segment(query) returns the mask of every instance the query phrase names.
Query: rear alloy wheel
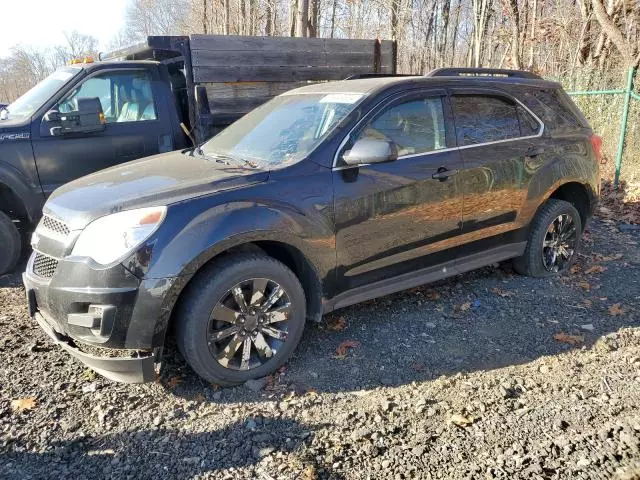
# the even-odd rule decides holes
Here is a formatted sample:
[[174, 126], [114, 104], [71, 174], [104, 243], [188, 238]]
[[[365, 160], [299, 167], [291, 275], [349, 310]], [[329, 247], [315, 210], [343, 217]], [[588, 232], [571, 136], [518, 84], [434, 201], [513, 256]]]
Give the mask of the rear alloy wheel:
[[576, 254], [580, 244], [580, 239], [582, 232], [582, 223], [580, 215], [576, 208], [570, 203], [562, 200], [549, 199], [540, 209], [532, 223], [527, 245], [525, 252], [522, 257], [513, 260], [514, 268], [521, 274], [536, 277], [546, 277], [565, 272], [569, 270], [575, 260]]
[[0, 255], [0, 275], [7, 273], [13, 270], [20, 258], [21, 250], [21, 236], [16, 226], [6, 214], [0, 211], [0, 244], [2, 251]]
[[237, 384], [272, 373], [288, 359], [295, 349], [302, 335], [306, 314], [305, 294], [299, 281], [293, 272], [279, 261], [262, 254], [235, 254], [210, 264], [195, 277], [180, 303], [177, 313], [177, 342], [181, 352], [191, 367], [202, 377], [211, 382], [223, 385]]
[[572, 217], [568, 214], [561, 214], [552, 221], [548, 228], [543, 242], [542, 255], [543, 264], [546, 270], [553, 273], [563, 271], [568, 263], [572, 261], [574, 255], [577, 242], [577, 233], [575, 223]]

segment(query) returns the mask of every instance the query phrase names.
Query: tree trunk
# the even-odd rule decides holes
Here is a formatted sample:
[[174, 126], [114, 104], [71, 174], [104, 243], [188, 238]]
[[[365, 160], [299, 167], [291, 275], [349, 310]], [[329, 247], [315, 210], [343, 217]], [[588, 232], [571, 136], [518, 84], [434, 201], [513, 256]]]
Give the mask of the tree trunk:
[[610, 16], [605, 10], [600, 0], [592, 0], [592, 5], [594, 14], [603, 31], [606, 35], [613, 43], [623, 58], [623, 60], [628, 67], [637, 67], [640, 63], [640, 55], [637, 51], [637, 46], [634, 47], [623, 35]]
[[267, 0], [266, 5], [266, 13], [265, 11], [266, 19], [265, 32], [266, 36], [273, 36], [274, 31], [273, 24], [272, 2], [271, 0]]
[[443, 66], [445, 65], [445, 58], [447, 47], [448, 35], [449, 15], [450, 17], [451, 0], [443, 0], [442, 15], [442, 23], [440, 31], [440, 38], [438, 44], [438, 65]]
[[320, 0], [311, 0], [311, 14], [309, 24], [309, 37], [319, 37], [319, 22]]
[[506, 7], [510, 15], [511, 31], [511, 62], [514, 69], [521, 69], [520, 42], [520, 22], [518, 4], [517, 0], [507, 0], [507, 4]]
[[456, 53], [457, 39], [459, 23], [460, 13], [461, 12], [462, 0], [458, 0], [458, 4], [456, 8], [456, 14], [454, 22], [453, 21], [454, 29], [452, 35], [452, 41], [451, 39], [452, 44], [451, 63], [455, 63], [456, 61], [455, 55]]
[[290, 8], [290, 36], [295, 38], [296, 34], [296, 29], [298, 21], [297, 17], [298, 15], [298, 0], [292, 0]]
[[335, 30], [336, 12], [337, 8], [338, 0], [333, 0], [332, 12], [331, 21], [330, 34], [330, 38], [334, 38]]
[[309, 0], [300, 0], [301, 2], [300, 15], [299, 13], [298, 35], [301, 37], [307, 37], [309, 32]]
[[226, 35], [230, 35], [230, 0], [224, 0], [225, 19], [225, 23], [224, 34]]
[[395, 41], [398, 39], [399, 34], [398, 30], [399, 22], [399, 15], [401, 6], [400, 4], [401, 0], [391, 0], [391, 39]]

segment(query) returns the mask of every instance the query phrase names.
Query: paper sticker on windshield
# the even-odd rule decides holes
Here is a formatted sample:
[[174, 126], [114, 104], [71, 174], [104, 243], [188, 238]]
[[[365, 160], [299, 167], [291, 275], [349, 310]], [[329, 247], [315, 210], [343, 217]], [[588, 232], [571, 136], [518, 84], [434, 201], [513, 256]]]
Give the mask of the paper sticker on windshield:
[[353, 104], [360, 100], [363, 96], [362, 94], [348, 93], [336, 93], [332, 94], [326, 94], [323, 98], [319, 100], [319, 103], [326, 103], [349, 104]]
[[74, 74], [66, 71], [57, 71], [50, 75], [52, 79], [59, 80], [64, 82], [70, 79]]

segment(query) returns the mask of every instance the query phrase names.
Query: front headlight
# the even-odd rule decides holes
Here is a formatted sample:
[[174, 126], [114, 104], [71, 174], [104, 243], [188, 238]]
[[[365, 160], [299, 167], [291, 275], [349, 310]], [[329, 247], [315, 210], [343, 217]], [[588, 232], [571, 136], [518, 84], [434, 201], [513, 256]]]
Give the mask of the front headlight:
[[99, 218], [90, 223], [81, 233], [74, 246], [71, 256], [83, 256], [90, 257], [99, 264], [106, 265], [122, 259], [142, 243], [155, 232], [165, 218], [166, 210], [165, 206], [124, 211]]

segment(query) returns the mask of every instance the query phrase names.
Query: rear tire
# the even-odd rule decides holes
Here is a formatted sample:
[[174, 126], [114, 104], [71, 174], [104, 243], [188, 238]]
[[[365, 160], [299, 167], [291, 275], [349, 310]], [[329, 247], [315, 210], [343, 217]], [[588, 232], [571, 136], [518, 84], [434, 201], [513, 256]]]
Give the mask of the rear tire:
[[0, 243], [2, 251], [0, 254], [0, 275], [3, 274], [8, 273], [13, 270], [20, 258], [21, 251], [22, 247], [21, 242], [21, 236], [16, 226], [6, 214], [0, 211]]
[[306, 303], [304, 291], [296, 275], [282, 263], [266, 255], [249, 253], [231, 255], [214, 262], [197, 275], [189, 286], [178, 308], [176, 322], [176, 339], [178, 347], [187, 362], [197, 374], [210, 382], [222, 385], [234, 385], [270, 374], [286, 362], [297, 346], [302, 336], [306, 315]]
[[542, 278], [564, 273], [570, 269], [575, 260], [582, 232], [582, 222], [579, 212], [572, 204], [564, 200], [550, 199], [539, 210], [531, 225], [526, 250], [522, 256], [514, 259], [513, 264], [515, 270], [520, 274], [535, 277]]

